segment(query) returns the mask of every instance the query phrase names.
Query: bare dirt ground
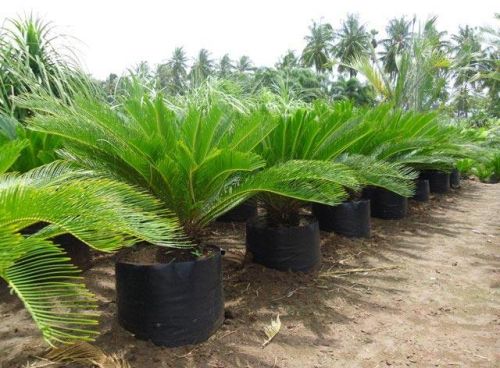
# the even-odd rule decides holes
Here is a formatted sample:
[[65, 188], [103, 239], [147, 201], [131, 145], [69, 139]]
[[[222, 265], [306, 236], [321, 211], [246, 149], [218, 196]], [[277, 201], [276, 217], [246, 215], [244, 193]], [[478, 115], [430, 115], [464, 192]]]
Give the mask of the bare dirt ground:
[[[437, 196], [425, 204], [411, 203], [410, 216], [402, 221], [373, 220], [373, 236], [367, 240], [352, 240], [331, 234], [322, 234], [323, 266], [317, 275], [299, 275], [273, 271], [254, 264], [241, 267], [244, 251], [244, 228], [240, 225], [215, 225], [210, 237], [227, 249], [224, 265], [226, 308], [232, 315], [218, 332], [203, 344], [172, 349], [157, 347], [149, 342], [139, 341], [118, 326], [115, 320], [113, 258], [103, 259], [85, 274], [89, 286], [99, 297], [103, 317], [97, 345], [106, 351], [123, 353], [133, 367], [291, 367], [499, 367], [500, 362], [500, 186], [469, 182], [464, 182], [461, 189], [444, 196]], [[45, 346], [28, 315], [17, 300], [4, 291], [0, 291], [0, 368], [22, 367], [44, 352]], [[282, 323], [281, 331], [264, 350], [261, 345], [265, 338], [263, 328], [279, 313]], [[381, 269], [340, 274], [340, 270]]]

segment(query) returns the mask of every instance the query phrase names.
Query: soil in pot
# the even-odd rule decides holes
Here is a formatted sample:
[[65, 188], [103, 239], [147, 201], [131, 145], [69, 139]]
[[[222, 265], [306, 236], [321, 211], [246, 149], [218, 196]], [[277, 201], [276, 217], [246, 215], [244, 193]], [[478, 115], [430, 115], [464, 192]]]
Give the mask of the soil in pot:
[[350, 237], [370, 237], [370, 200], [366, 199], [358, 200], [347, 201], [335, 206], [331, 206], [320, 204], [313, 204], [313, 214], [318, 219], [320, 230], [333, 232]]
[[428, 170], [421, 173], [420, 178], [429, 180], [430, 191], [433, 193], [445, 193], [449, 191], [450, 185], [450, 174], [446, 172], [435, 170]]
[[[78, 267], [80, 270], [85, 271], [91, 268], [92, 264], [92, 253], [90, 247], [70, 234], [63, 234], [50, 239], [55, 243], [62, 247], [71, 260], [71, 263]], [[49, 224], [42, 222], [38, 222], [21, 230], [21, 234], [26, 235], [30, 235], [35, 233], [47, 226]]]
[[148, 246], [138, 248], [119, 257], [115, 267], [116, 279], [118, 321], [120, 325], [142, 340], [150, 340], [157, 345], [173, 347], [199, 343], [205, 341], [222, 325], [224, 318], [224, 303], [222, 283], [221, 250], [217, 247], [205, 246], [202, 251], [163, 249]]
[[227, 212], [218, 218], [217, 221], [224, 222], [244, 222], [253, 217], [257, 215], [257, 204], [253, 201], [246, 201]]
[[416, 182], [415, 193], [413, 197], [412, 198], [417, 201], [422, 202], [428, 201], [430, 197], [430, 188], [429, 181], [426, 179], [417, 179]]
[[456, 168], [452, 170], [450, 174], [450, 184], [451, 188], [457, 189], [460, 188], [460, 174], [458, 170]]
[[401, 219], [407, 215], [408, 207], [408, 199], [400, 195], [382, 188], [373, 187], [368, 191], [371, 202], [371, 216], [383, 219]]
[[251, 254], [253, 262], [275, 269], [284, 271], [303, 272], [311, 271], [315, 269], [319, 266], [321, 258], [319, 225], [317, 220], [312, 216], [303, 215], [298, 218], [297, 224], [284, 225], [271, 223], [265, 215], [257, 216], [247, 221], [246, 228], [246, 244], [247, 252]]

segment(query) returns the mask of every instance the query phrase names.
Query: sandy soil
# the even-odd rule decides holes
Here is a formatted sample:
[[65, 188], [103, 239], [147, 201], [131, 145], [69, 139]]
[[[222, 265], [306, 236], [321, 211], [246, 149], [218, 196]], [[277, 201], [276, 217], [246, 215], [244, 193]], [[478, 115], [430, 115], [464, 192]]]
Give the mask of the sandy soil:
[[[367, 240], [353, 240], [326, 233], [322, 236], [323, 266], [317, 275], [296, 275], [269, 270], [254, 264], [241, 267], [244, 251], [244, 228], [240, 225], [216, 225], [211, 232], [211, 238], [227, 249], [224, 264], [226, 307], [232, 315], [218, 332], [203, 344], [173, 349], [157, 347], [148, 342], [139, 341], [116, 324], [112, 259], [102, 259], [90, 270], [85, 273], [89, 286], [99, 297], [103, 320], [97, 344], [106, 351], [123, 353], [133, 367], [357, 367], [500, 367], [500, 186], [465, 181], [461, 189], [444, 196], [437, 196], [425, 204], [412, 203], [409, 217], [401, 221], [373, 220], [373, 236]], [[45, 350], [45, 346], [28, 315], [16, 298], [9, 296], [4, 287], [0, 292], [0, 368], [21, 367]], [[282, 321], [281, 331], [267, 348], [261, 349], [265, 337], [263, 327], [279, 313]], [[338, 274], [340, 269], [398, 268], [346, 274]]]

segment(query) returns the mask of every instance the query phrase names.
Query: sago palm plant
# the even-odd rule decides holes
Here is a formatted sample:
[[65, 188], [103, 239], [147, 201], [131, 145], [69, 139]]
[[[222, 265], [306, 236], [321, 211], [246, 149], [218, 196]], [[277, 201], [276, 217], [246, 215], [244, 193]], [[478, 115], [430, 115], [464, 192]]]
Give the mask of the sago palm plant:
[[[14, 294], [20, 298], [49, 344], [72, 343], [79, 340], [91, 340], [98, 334], [96, 327], [99, 314], [97, 310], [95, 297], [86, 289], [79, 270], [69, 262], [69, 258], [59, 246], [50, 240], [55, 236], [68, 232], [94, 249], [108, 252], [143, 241], [159, 245], [183, 244], [183, 239], [178, 233], [178, 224], [159, 205], [158, 201], [126, 184], [108, 179], [94, 177], [89, 172], [72, 170], [65, 164], [57, 162], [36, 169], [25, 174], [7, 173], [0, 174], [0, 278], [4, 279]], [[1, 148], [0, 170], [5, 171], [10, 163], [14, 161], [22, 143], [8, 143]], [[45, 228], [29, 236], [23, 235], [21, 230], [40, 222], [48, 223]]]
[[274, 165], [293, 160], [306, 160], [323, 161], [335, 166], [340, 165], [349, 169], [355, 180], [343, 182], [339, 179], [339, 183], [352, 194], [367, 185], [382, 187], [404, 196], [411, 196], [413, 189], [412, 180], [415, 176], [414, 172], [400, 164], [388, 162], [373, 156], [369, 153], [365, 155], [361, 152], [352, 151], [352, 147], [359, 145], [373, 133], [372, 127], [368, 126], [363, 122], [362, 115], [348, 102], [342, 102], [331, 104], [317, 102], [313, 108], [300, 108], [287, 114], [276, 114], [277, 126], [258, 148], [258, 152], [266, 159], [269, 165]]
[[191, 105], [177, 113], [169, 109], [162, 96], [158, 94], [154, 99], [144, 96], [131, 96], [118, 108], [111, 108], [100, 100], [77, 97], [71, 107], [50, 96], [40, 97], [32, 96], [24, 99], [23, 104], [37, 111], [38, 115], [30, 122], [32, 129], [61, 137], [66, 141], [63, 157], [83, 167], [90, 168], [104, 175], [119, 179], [147, 190], [163, 202], [164, 207], [172, 210], [178, 217], [187, 235], [192, 239], [198, 240], [204, 226], [232, 208], [261, 192], [300, 200], [334, 204], [343, 198], [345, 185], [357, 185], [349, 169], [340, 164], [333, 165], [323, 160], [300, 161], [292, 160], [274, 165], [266, 165], [266, 161], [253, 150], [276, 128], [276, 122], [263, 116], [260, 110], [248, 115], [235, 112], [225, 113], [214, 104], [201, 110]]
[[366, 137], [349, 148], [348, 152], [358, 154], [369, 155], [378, 159], [407, 166], [417, 170], [434, 169], [448, 171], [452, 169], [458, 159], [467, 157], [476, 147], [467, 140], [455, 126], [443, 123], [438, 113], [404, 112], [389, 105], [382, 105], [377, 108], [366, 110], [359, 115], [365, 129], [372, 131]]

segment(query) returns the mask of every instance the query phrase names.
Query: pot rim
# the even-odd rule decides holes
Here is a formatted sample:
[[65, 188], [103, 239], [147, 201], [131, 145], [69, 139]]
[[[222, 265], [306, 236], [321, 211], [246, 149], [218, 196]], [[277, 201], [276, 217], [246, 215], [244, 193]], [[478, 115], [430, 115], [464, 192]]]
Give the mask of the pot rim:
[[[212, 248], [213, 252], [209, 255], [200, 259], [201, 258], [193, 259], [194, 260], [176, 261], [174, 260], [167, 263], [158, 262], [144, 263], [124, 260], [120, 259], [116, 259], [115, 264], [131, 265], [132, 266], [148, 267], [169, 266], [175, 264], [183, 264], [208, 261], [215, 257], [220, 257], [226, 252], [222, 248], [215, 245], [206, 245], [207, 248]], [[177, 249], [176, 247], [172, 249]]]

